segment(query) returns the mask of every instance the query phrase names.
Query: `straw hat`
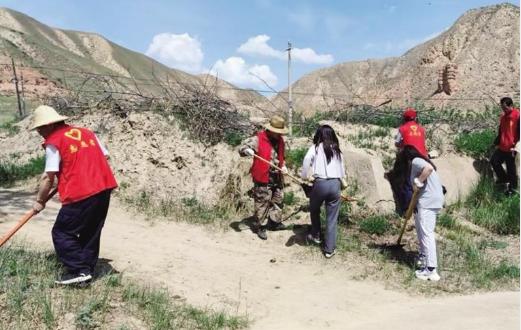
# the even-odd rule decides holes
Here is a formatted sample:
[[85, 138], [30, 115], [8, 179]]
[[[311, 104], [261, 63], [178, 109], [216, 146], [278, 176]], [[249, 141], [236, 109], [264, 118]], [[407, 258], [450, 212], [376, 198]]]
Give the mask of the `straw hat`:
[[287, 134], [289, 129], [285, 127], [285, 121], [281, 116], [275, 115], [270, 120], [270, 122], [265, 125], [265, 129], [275, 133], [282, 134]]
[[33, 124], [30, 129], [32, 130], [37, 128], [43, 126], [59, 122], [68, 119], [68, 116], [63, 116], [57, 113], [55, 109], [49, 106], [41, 105], [35, 109], [33, 116]]

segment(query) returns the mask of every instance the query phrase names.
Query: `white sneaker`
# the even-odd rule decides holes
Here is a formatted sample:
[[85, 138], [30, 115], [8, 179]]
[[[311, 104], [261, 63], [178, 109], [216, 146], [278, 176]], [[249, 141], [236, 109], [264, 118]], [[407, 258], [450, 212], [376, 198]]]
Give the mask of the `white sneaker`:
[[426, 267], [427, 267], [426, 260], [426, 256], [422, 254], [420, 254], [416, 257], [415, 261], [416, 267], [417, 269], [421, 270]]
[[427, 280], [436, 282], [440, 280], [440, 277], [435, 269], [431, 271], [430, 271], [426, 268], [423, 269], [415, 271], [415, 274], [416, 278], [427, 281]]

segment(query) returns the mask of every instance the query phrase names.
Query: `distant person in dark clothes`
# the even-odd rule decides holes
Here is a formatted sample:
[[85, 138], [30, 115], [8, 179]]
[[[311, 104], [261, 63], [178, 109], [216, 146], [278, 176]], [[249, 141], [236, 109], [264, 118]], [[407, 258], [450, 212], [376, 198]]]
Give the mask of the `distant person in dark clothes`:
[[36, 130], [45, 139], [42, 145], [46, 152], [45, 171], [41, 178], [36, 201], [33, 206], [34, 212], [41, 212], [45, 207], [45, 201], [56, 178], [58, 179], [58, 192], [62, 205], [52, 230], [52, 238], [57, 255], [67, 271], [54, 283], [64, 285], [81, 284], [90, 282], [99, 256], [100, 238], [109, 206], [111, 191], [116, 188], [117, 184], [106, 158], [107, 152], [93, 132], [84, 128], [69, 126], [64, 121], [68, 117], [59, 115], [53, 108], [46, 106], [39, 106], [34, 113], [32, 129]]
[[[402, 124], [398, 129], [398, 131], [395, 137], [395, 145], [400, 151], [406, 146], [412, 146], [417, 150], [425, 157], [428, 157], [425, 136], [425, 130], [417, 121], [417, 113], [415, 109], [410, 107], [405, 109], [402, 115]], [[392, 170], [387, 175], [397, 202], [397, 213], [403, 215], [406, 211], [409, 205], [412, 196], [413, 190], [408, 179], [403, 170], [403, 168], [406, 163], [400, 158], [400, 154], [399, 152]]]
[[[500, 104], [503, 112], [500, 117], [500, 122], [497, 136], [494, 142], [496, 148], [490, 160], [491, 165], [497, 177], [497, 182], [500, 184], [505, 184], [507, 185], [505, 193], [509, 195], [513, 194], [518, 185], [515, 160], [516, 152], [515, 145], [519, 142], [520, 118], [520, 114], [519, 110], [513, 106], [513, 100], [509, 97], [505, 97], [500, 100]], [[506, 173], [503, 167], [503, 163], [506, 163]]]

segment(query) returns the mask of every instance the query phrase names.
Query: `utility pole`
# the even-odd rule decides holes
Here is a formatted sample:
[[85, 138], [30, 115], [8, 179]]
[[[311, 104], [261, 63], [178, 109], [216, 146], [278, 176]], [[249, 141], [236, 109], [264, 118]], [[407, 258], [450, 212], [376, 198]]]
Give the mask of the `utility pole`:
[[25, 95], [24, 88], [24, 83], [23, 72], [20, 72], [21, 78], [20, 77], [21, 85], [21, 95], [22, 111], [24, 117], [27, 114], [26, 109]]
[[288, 55], [288, 104], [289, 108], [288, 119], [289, 125], [288, 123], [289, 129], [289, 135], [292, 136], [292, 124], [293, 108], [292, 99], [291, 78], [291, 52], [292, 46], [290, 42], [288, 40], [288, 49], [287, 47]]
[[18, 107], [19, 113], [19, 117], [22, 118], [23, 116], [21, 102], [20, 98], [20, 94], [18, 86], [18, 80], [15, 67], [14, 59], [11, 57], [13, 73], [14, 74], [14, 78], [13, 80], [15, 84], [15, 88], [17, 97]]

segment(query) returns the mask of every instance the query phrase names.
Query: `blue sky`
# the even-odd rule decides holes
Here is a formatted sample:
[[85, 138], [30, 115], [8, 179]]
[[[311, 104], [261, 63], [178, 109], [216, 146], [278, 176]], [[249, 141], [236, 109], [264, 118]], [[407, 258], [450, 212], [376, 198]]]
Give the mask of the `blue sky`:
[[[57, 0], [53, 1], [9, 0], [0, 0], [0, 6], [18, 10], [50, 26], [66, 29], [99, 33], [110, 40], [130, 49], [147, 54], [165, 64], [192, 73], [212, 72], [222, 78], [242, 87], [266, 89], [260, 78], [279, 91], [287, 86], [287, 66], [285, 50], [288, 40], [292, 42], [294, 49], [293, 81], [313, 70], [343, 62], [394, 56], [399, 56], [409, 49], [439, 34], [452, 25], [467, 10], [502, 2], [482, 0], [397, 0], [333, 1], [217, 0], [167, 1], [123, 0], [85, 1]], [[508, 1], [518, 6], [520, 2]]]

